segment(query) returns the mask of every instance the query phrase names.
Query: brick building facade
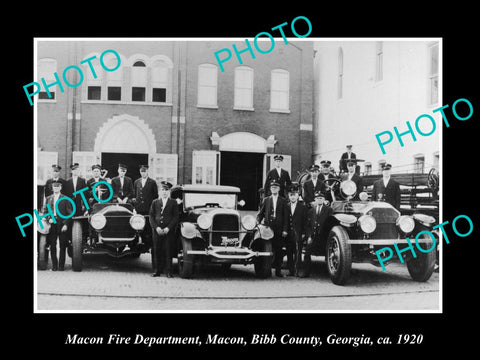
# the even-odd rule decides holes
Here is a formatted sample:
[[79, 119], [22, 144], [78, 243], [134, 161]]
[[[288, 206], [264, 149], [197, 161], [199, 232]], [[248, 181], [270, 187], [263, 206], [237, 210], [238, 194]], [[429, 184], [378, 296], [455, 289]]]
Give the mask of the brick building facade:
[[[73, 162], [80, 163], [83, 175], [88, 177], [91, 164], [99, 163], [109, 171], [108, 177], [117, 176], [116, 168], [119, 162], [126, 163], [129, 169], [127, 175], [135, 179], [139, 177], [138, 164], [150, 165], [150, 176], [158, 181], [165, 180], [178, 184], [204, 183], [240, 186], [248, 210], [258, 206], [257, 192], [271, 166], [271, 154], [284, 154], [284, 165], [294, 177], [298, 171], [305, 169], [312, 162], [313, 56], [313, 43], [309, 41], [277, 41], [273, 51], [268, 54], [258, 54], [253, 59], [248, 52], [241, 54], [242, 64], [234, 57], [223, 64], [225, 71], [221, 71], [215, 59], [214, 52], [223, 48], [232, 48], [233, 42], [239, 50], [245, 48], [245, 42], [240, 40], [231, 41], [211, 39], [193, 40], [160, 40], [154, 39], [88, 40], [36, 39], [37, 83], [43, 77], [48, 85], [55, 83], [54, 71], [62, 82], [47, 88], [53, 94], [50, 99], [44, 88], [35, 96], [37, 123], [37, 173], [38, 185], [42, 186], [49, 176], [51, 164], [58, 163], [62, 168], [61, 177], [70, 177], [69, 165]], [[106, 50], [114, 50], [120, 57], [120, 65], [115, 71], [106, 71], [100, 62], [101, 57], [106, 69], [113, 69], [118, 61], [113, 53]], [[89, 62], [80, 63], [95, 56], [91, 62], [97, 76], [89, 69]], [[77, 65], [83, 73], [71, 68], [64, 72], [71, 65]], [[62, 77], [63, 73], [68, 84], [80, 84], [75, 87], [67, 86]]]

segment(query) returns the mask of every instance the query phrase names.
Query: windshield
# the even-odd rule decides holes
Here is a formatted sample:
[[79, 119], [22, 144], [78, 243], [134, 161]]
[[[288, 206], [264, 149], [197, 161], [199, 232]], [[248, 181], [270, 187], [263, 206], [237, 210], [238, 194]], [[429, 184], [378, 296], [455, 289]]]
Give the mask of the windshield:
[[235, 209], [236, 205], [236, 194], [212, 193], [184, 193], [184, 204], [185, 208], [199, 207], [204, 206], [208, 204], [218, 204], [220, 207], [230, 209]]

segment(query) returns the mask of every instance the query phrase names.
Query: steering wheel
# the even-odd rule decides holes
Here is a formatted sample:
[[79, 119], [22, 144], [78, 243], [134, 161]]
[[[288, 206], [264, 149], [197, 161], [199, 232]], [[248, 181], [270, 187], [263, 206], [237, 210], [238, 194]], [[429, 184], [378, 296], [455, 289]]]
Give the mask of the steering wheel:
[[339, 187], [341, 183], [342, 182], [338, 179], [334, 178], [330, 178], [323, 181], [327, 188], [327, 191], [333, 191], [332, 201], [333, 200], [335, 200], [335, 194], [338, 194], [339, 192]]

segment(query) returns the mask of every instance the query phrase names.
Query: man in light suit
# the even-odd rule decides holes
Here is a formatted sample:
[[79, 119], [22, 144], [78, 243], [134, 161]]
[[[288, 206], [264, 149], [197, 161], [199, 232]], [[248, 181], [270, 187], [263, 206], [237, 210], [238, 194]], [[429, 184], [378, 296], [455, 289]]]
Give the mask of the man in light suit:
[[384, 201], [389, 203], [398, 210], [400, 210], [400, 204], [401, 196], [399, 183], [391, 178], [391, 164], [384, 164], [382, 170], [382, 178], [374, 183], [373, 187], [371, 201]]
[[173, 277], [172, 268], [172, 250], [174, 249], [175, 231], [179, 218], [179, 214], [178, 205], [176, 201], [170, 198], [170, 190], [172, 186], [169, 182], [162, 181], [160, 188], [160, 197], [152, 202], [149, 213], [149, 220], [152, 231], [153, 254], [152, 261], [153, 272], [152, 277], [159, 277], [163, 270], [169, 278]]
[[[64, 200], [60, 201], [57, 206], [55, 206], [58, 200], [66, 196], [61, 193], [62, 187], [62, 182], [52, 182], [53, 193], [47, 197], [42, 209], [42, 213], [45, 214], [48, 212], [47, 203], [54, 217], [48, 215], [48, 221], [51, 225], [50, 230], [47, 236], [47, 244], [49, 244], [52, 263], [52, 271], [64, 270], [67, 241], [67, 234], [69, 225], [71, 222], [71, 215], [73, 211], [72, 205], [70, 201]], [[56, 250], [57, 246], [57, 236], [59, 239], [59, 251], [60, 249], [59, 259], [57, 259], [57, 254]]]
[[319, 178], [320, 169], [318, 165], [314, 164], [309, 169], [310, 174], [311, 178], [303, 184], [302, 194], [302, 198], [307, 207], [311, 208], [314, 204], [314, 196], [315, 192], [320, 191], [325, 192], [326, 188], [325, 184]]
[[133, 183], [130, 177], [126, 176], [125, 175], [127, 171], [127, 167], [123, 164], [119, 164], [118, 169], [118, 173], [119, 175], [113, 178], [111, 184], [113, 191], [113, 201], [120, 203], [125, 204], [134, 197]]
[[286, 200], [279, 195], [280, 185], [277, 181], [273, 180], [270, 184], [270, 191], [271, 195], [264, 198], [263, 202], [257, 216], [257, 222], [262, 224], [262, 221], [274, 231], [274, 236], [272, 242], [274, 257], [272, 265], [275, 269], [275, 275], [278, 277], [283, 277], [281, 270], [283, 259], [283, 247], [285, 239], [288, 234], [288, 209]]
[[307, 225], [306, 234], [307, 244], [305, 250], [304, 263], [303, 270], [300, 277], [309, 277], [311, 270], [311, 254], [316, 251], [323, 243], [323, 237], [327, 235], [325, 232], [325, 222], [333, 213], [332, 208], [324, 204], [325, 200], [325, 193], [318, 191], [315, 194], [315, 205], [308, 211], [307, 218]]
[[307, 220], [307, 208], [302, 201], [299, 201], [299, 197], [300, 187], [298, 183], [292, 183], [288, 191], [289, 201], [287, 204], [289, 219], [288, 235], [286, 241], [287, 262], [287, 266], [289, 270], [289, 276], [298, 276], [301, 263], [303, 244], [303, 238], [306, 232]]
[[267, 175], [265, 184], [264, 188], [265, 192], [265, 197], [271, 195], [270, 188], [270, 183], [274, 180], [279, 184], [280, 188], [279, 192], [280, 196], [286, 198], [286, 189], [290, 186], [291, 182], [290, 176], [288, 172], [280, 167], [284, 159], [282, 155], [274, 155], [274, 168], [269, 171]]

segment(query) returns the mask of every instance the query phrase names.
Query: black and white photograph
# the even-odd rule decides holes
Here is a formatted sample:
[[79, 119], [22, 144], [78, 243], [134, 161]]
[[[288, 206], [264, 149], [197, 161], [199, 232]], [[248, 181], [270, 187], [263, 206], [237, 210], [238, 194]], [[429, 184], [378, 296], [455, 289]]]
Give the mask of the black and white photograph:
[[[435, 110], [442, 105], [441, 39], [342, 39], [276, 38], [266, 36], [249, 39], [35, 39], [38, 84], [31, 85], [36, 111], [36, 200], [45, 227], [37, 232], [36, 310], [41, 311], [263, 311], [270, 312], [441, 311], [441, 243], [439, 238], [441, 166], [441, 113]], [[74, 208], [53, 222], [44, 205], [54, 206], [53, 197]]]
[[473, 12], [467, 5], [421, 9], [416, 5], [333, 4], [271, 5], [266, 13], [243, 4], [184, 4], [176, 9], [163, 4], [85, 4], [54, 15], [54, 4], [44, 4], [15, 13], [18, 30], [6, 29], [4, 69], [10, 76], [3, 101], [9, 116], [5, 116], [4, 191], [11, 196], [3, 201], [9, 236], [4, 236], [4, 290], [8, 349], [18, 356], [42, 355], [135, 358], [141, 357], [242, 356], [336, 356], [375, 357], [439, 355], [449, 349], [474, 350], [477, 333], [468, 327], [476, 311], [475, 283], [478, 248], [477, 170], [478, 99]]

